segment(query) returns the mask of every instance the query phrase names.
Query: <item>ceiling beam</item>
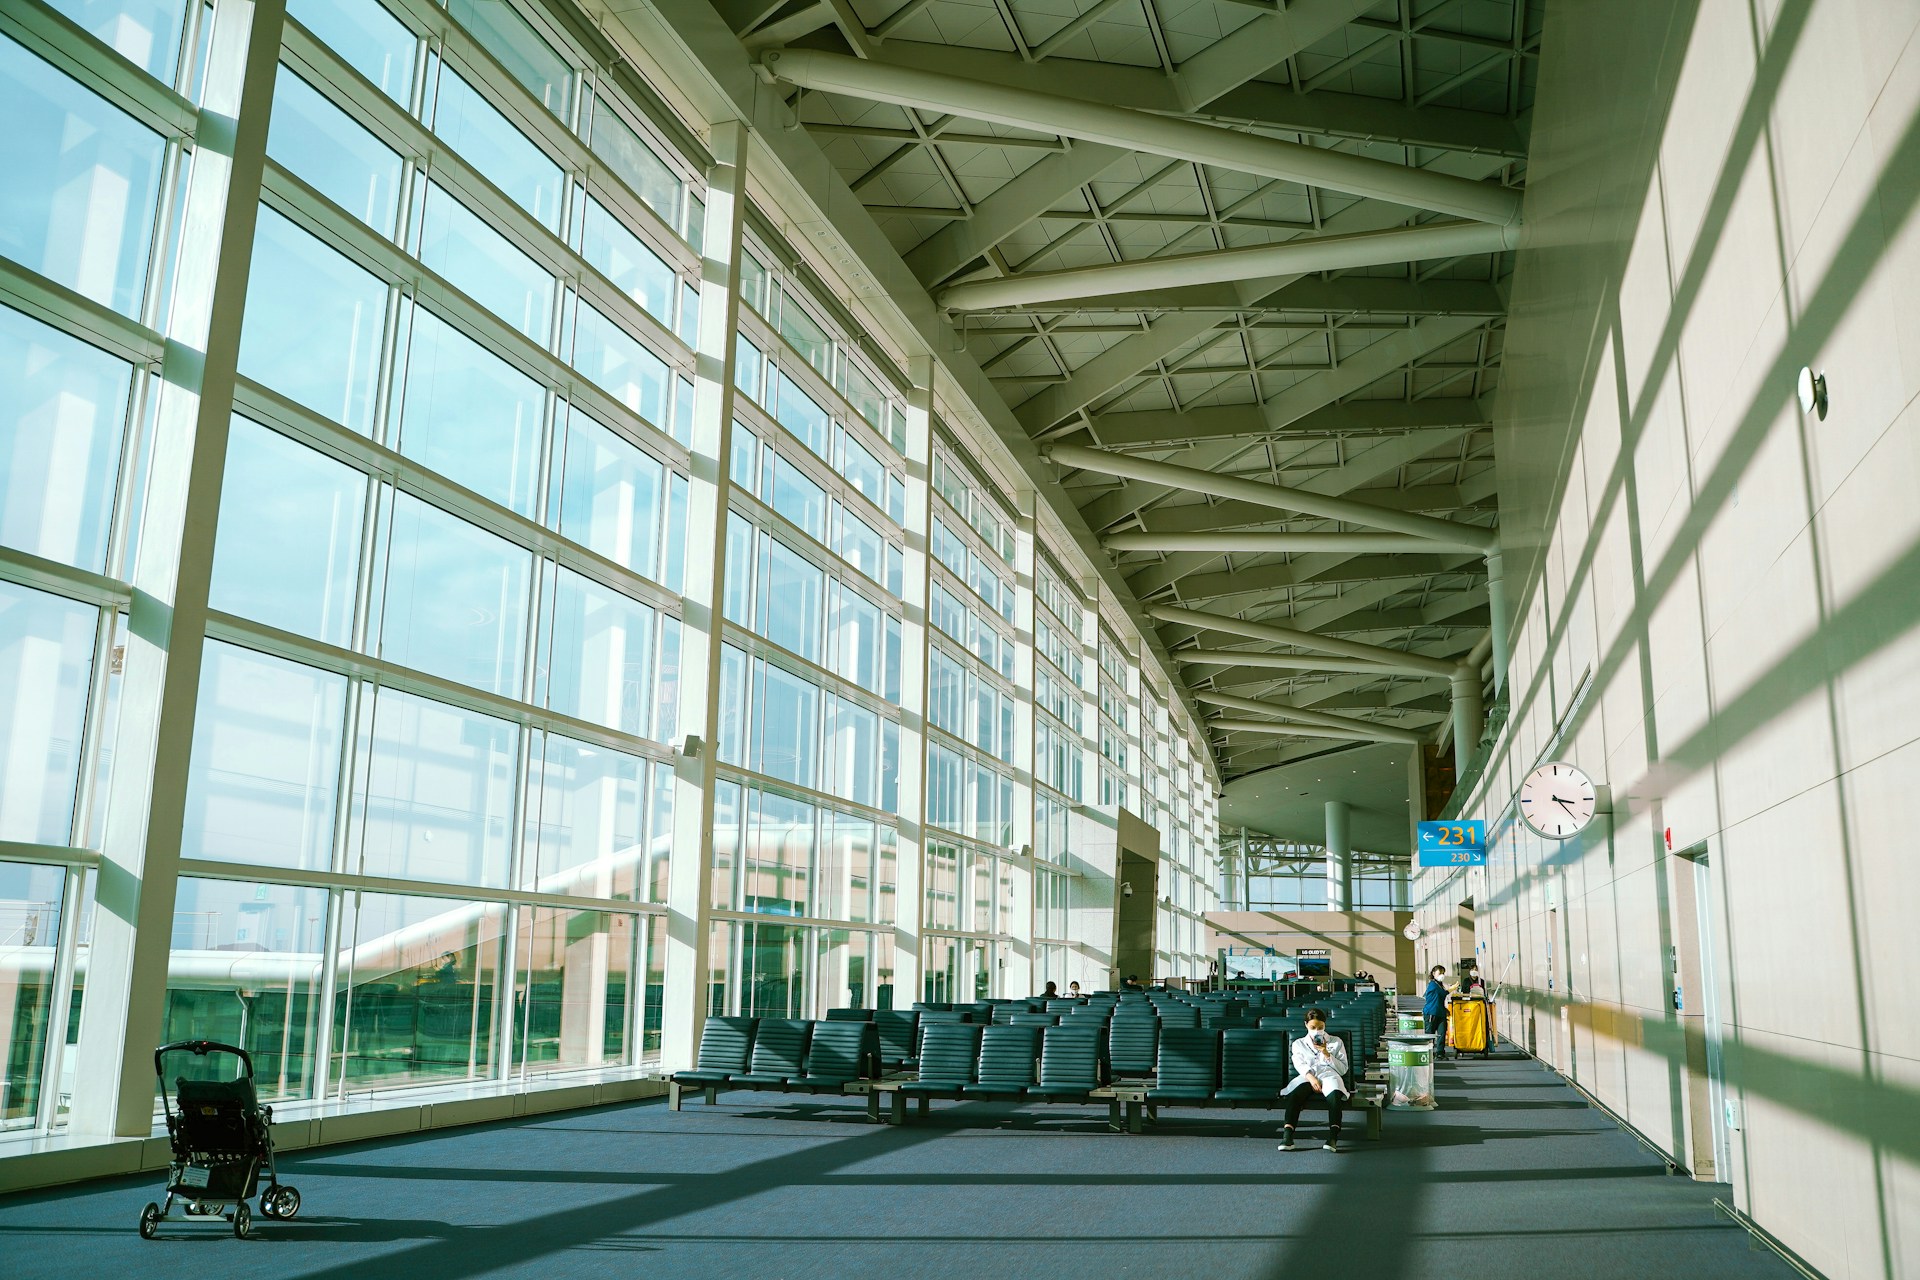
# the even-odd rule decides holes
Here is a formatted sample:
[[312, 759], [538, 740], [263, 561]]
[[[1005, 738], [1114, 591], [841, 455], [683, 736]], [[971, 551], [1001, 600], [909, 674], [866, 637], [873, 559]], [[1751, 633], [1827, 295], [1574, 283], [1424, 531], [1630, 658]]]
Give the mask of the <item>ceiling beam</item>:
[[[1482, 323], [1476, 318], [1432, 317], [1417, 322], [1407, 330], [1382, 338], [1346, 359], [1336, 368], [1313, 374], [1265, 401], [1261, 410], [1270, 430], [1280, 432], [1305, 415], [1363, 389], [1409, 364], [1473, 333]], [[1090, 526], [1098, 530], [1130, 516], [1182, 487], [1151, 484], [1143, 485], [1116, 500], [1101, 499], [1082, 507]], [[1188, 464], [1202, 470], [1226, 465], [1252, 447], [1247, 441], [1231, 439], [1193, 450], [1185, 456]], [[1185, 319], [1183, 314], [1165, 320]]]
[[1372, 660], [1331, 657], [1314, 654], [1276, 654], [1261, 652], [1219, 649], [1178, 649], [1170, 651], [1172, 658], [1178, 663], [1264, 668], [1297, 671], [1360, 673], [1372, 678], [1382, 678], [1405, 673], [1389, 669]]
[[[1309, 571], [1302, 560], [1328, 560], [1336, 557], [1304, 557], [1289, 564], [1260, 564], [1219, 571], [1183, 573], [1173, 584], [1178, 600], [1191, 604], [1302, 586], [1387, 580], [1408, 584], [1434, 574], [1460, 572], [1463, 564], [1473, 563], [1470, 558], [1441, 555], [1403, 556], [1357, 556], [1341, 558], [1334, 565], [1315, 564]], [[1129, 586], [1137, 580], [1130, 576]]]
[[1194, 696], [1197, 701], [1253, 714], [1278, 716], [1307, 725], [1378, 734], [1381, 741], [1396, 741], [1411, 745], [1423, 745], [1424, 736], [1411, 731], [1362, 719], [1336, 715], [1283, 702], [1259, 701], [1207, 690], [1196, 690]]
[[[1396, 733], [1382, 729], [1351, 730], [1296, 723], [1269, 722], [1239, 719], [1220, 719], [1203, 722], [1208, 729], [1225, 733], [1254, 733], [1321, 738], [1404, 743], [1404, 739]], [[1417, 742], [1424, 743], [1425, 739], [1415, 736]]]
[[1249, 134], [1214, 125], [1030, 89], [1015, 88], [933, 70], [907, 70], [895, 64], [810, 49], [788, 48], [766, 50], [759, 63], [768, 78], [807, 88], [994, 123], [1039, 130], [1235, 171], [1278, 179], [1503, 226], [1520, 222], [1521, 194], [1517, 189], [1338, 151]]
[[[1391, 315], [1450, 314], [1504, 315], [1508, 307], [1501, 286], [1488, 281], [1443, 279], [1423, 280], [1364, 276], [1343, 276], [1330, 279], [1316, 276], [1302, 279], [1263, 299], [1259, 310], [1319, 313], [1373, 313]], [[1041, 315], [1086, 311], [1139, 311], [1151, 313], [1195, 309], [1237, 312], [1250, 310], [1243, 290], [1228, 284], [1191, 285], [1034, 305], [1022, 310]]]
[[1245, 501], [1428, 539], [1441, 546], [1466, 546], [1484, 553], [1498, 549], [1497, 533], [1484, 528], [1416, 513], [1395, 511], [1348, 498], [1218, 474], [1202, 469], [1070, 445], [1055, 445], [1045, 452], [1056, 464]]
[[[1222, 317], [1209, 313], [1176, 312], [1156, 317], [1141, 334], [1127, 338], [1072, 371], [1067, 381], [1044, 389], [1017, 407], [1016, 414], [1034, 436], [1100, 399], [1198, 337], [1220, 326]], [[1324, 221], [1326, 231], [1353, 232], [1398, 226], [1405, 222], [1404, 212], [1396, 207], [1368, 202], [1357, 202]], [[1249, 280], [1218, 287], [1233, 290], [1245, 309], [1257, 310], [1298, 281], [1298, 276]]]
[[1304, 94], [1291, 86], [1254, 81], [1227, 92], [1196, 115], [1218, 121], [1347, 138], [1368, 142], [1492, 155], [1524, 160], [1528, 146], [1523, 122], [1499, 114], [1433, 106], [1415, 108], [1398, 101], [1323, 89]]
[[1043, 158], [975, 204], [969, 217], [943, 228], [903, 255], [918, 279], [930, 288], [941, 283], [1129, 154], [1124, 148], [1075, 141], [1069, 150]]
[[[1102, 544], [1110, 550], [1127, 552], [1150, 551], [1205, 551], [1226, 554], [1251, 554], [1318, 552], [1379, 553], [1434, 551], [1437, 544], [1430, 539], [1397, 533], [1287, 533], [1249, 532], [1162, 534], [1137, 532], [1110, 534], [1102, 538]], [[1463, 544], [1460, 549], [1473, 550]]]
[[1305, 631], [1262, 623], [1253, 623], [1230, 617], [1165, 605], [1149, 607], [1146, 611], [1151, 618], [1277, 643], [1312, 649], [1341, 656], [1376, 661], [1385, 670], [1429, 676], [1453, 677], [1458, 664], [1386, 647], [1316, 635]]
[[1157, 257], [956, 284], [938, 294], [938, 304], [953, 311], [986, 311], [1027, 306], [1069, 298], [1086, 298], [1238, 281], [1259, 277], [1316, 273], [1502, 252], [1518, 247], [1521, 232], [1518, 226], [1469, 221], [1439, 221], [1419, 225], [1347, 234], [1301, 236], [1280, 243]]
[[1283, 10], [1267, 11], [1178, 64], [1173, 76], [1175, 97], [1183, 111], [1193, 112], [1343, 29], [1378, 4], [1378, 0], [1295, 0]]

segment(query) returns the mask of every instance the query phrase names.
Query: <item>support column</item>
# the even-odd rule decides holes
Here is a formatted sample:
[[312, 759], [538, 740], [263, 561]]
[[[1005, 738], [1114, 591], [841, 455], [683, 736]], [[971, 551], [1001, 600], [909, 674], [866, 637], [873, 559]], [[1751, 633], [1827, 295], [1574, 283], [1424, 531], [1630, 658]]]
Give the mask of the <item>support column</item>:
[[1479, 671], [1473, 665], [1463, 664], [1451, 675], [1452, 708], [1452, 724], [1457, 778], [1463, 778], [1477, 748], [1483, 721], [1482, 689]]
[[1328, 801], [1324, 805], [1328, 910], [1333, 911], [1352, 911], [1352, 873], [1349, 805], [1343, 801]]
[[922, 997], [922, 934], [925, 906], [926, 717], [929, 661], [929, 631], [932, 423], [935, 394], [935, 361], [930, 354], [910, 357], [907, 421], [906, 546], [904, 566], [903, 664], [898, 792], [899, 832], [895, 903], [892, 996], [895, 1008], [909, 1008]]
[[1493, 686], [1496, 699], [1505, 687], [1509, 657], [1509, 624], [1506, 611], [1507, 597], [1503, 573], [1503, 554], [1496, 549], [1485, 556], [1490, 624], [1490, 634]]
[[130, 608], [109, 815], [104, 836], [81, 1022], [71, 1124], [76, 1135], [145, 1136], [151, 1133], [154, 1095], [152, 1052], [161, 1032], [212, 566], [244, 310], [285, 0], [223, 0], [216, 8], [208, 51], [207, 95], [197, 123], [181, 224], [179, 266], [150, 454], [152, 458]]
[[1037, 494], [1029, 489], [1013, 494], [1017, 511], [1014, 570], [1016, 576], [1015, 653], [1013, 822], [1010, 843], [1020, 854], [1013, 874], [1012, 935], [1002, 976], [1002, 996], [1017, 997], [1036, 993], [1034, 845], [1036, 841], [1034, 767], [1034, 618], [1037, 552]]
[[676, 758], [673, 849], [668, 878], [668, 916], [663, 997], [662, 1069], [669, 1071], [692, 1067], [706, 1014], [720, 695], [718, 677], [723, 631], [722, 618], [739, 292], [737, 284], [744, 220], [748, 128], [742, 120], [714, 124], [704, 228], [700, 322], [697, 336], [694, 414], [682, 618], [679, 723], [684, 745]]

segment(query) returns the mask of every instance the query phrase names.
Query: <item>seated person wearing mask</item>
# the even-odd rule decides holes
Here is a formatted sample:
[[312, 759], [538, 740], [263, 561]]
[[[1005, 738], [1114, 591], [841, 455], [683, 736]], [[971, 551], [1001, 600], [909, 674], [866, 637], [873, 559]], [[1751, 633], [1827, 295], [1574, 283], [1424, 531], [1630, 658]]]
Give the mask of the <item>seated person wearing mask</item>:
[[1292, 1064], [1296, 1074], [1282, 1094], [1287, 1100], [1281, 1151], [1295, 1150], [1294, 1135], [1301, 1111], [1308, 1105], [1315, 1103], [1325, 1106], [1329, 1114], [1329, 1133], [1323, 1149], [1337, 1153], [1343, 1103], [1348, 1092], [1344, 1077], [1350, 1067], [1344, 1041], [1326, 1031], [1327, 1013], [1315, 1007], [1307, 1011], [1305, 1034], [1294, 1040], [1291, 1051]]

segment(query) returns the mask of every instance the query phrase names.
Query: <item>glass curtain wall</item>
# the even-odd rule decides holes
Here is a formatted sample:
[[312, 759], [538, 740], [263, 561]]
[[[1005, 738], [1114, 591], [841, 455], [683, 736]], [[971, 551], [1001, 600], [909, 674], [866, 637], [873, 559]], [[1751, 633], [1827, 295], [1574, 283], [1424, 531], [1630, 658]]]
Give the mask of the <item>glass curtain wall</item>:
[[[162, 1032], [245, 1044], [274, 1100], [647, 1065], [663, 1050], [664, 924], [674, 811], [688, 528], [705, 155], [638, 76], [609, 72], [536, 0], [292, 0], [279, 46], [250, 258], [211, 560], [192, 566], [209, 598], [191, 740], [158, 746], [189, 758]], [[1154, 803], [1153, 818], [1189, 873], [1174, 898], [1203, 911], [1213, 808], [1200, 751], [1142, 683], [1137, 661], [1056, 560], [1035, 582], [1034, 689], [1021, 689], [1013, 508], [951, 435], [931, 443], [932, 476], [910, 474], [905, 379], [756, 211], [743, 257], [732, 473], [728, 485], [707, 1009], [744, 1013], [893, 1005], [900, 823], [926, 825], [922, 991], [997, 995], [1007, 939], [1035, 940], [1039, 982], [1075, 941], [1066, 817], [1078, 806]], [[212, 30], [229, 12], [215, 4], [20, 1], [0, 24], [0, 149], [11, 195], [0, 207], [0, 782], [0, 1128], [48, 1129], [66, 1114], [84, 1002], [94, 882], [116, 798], [141, 794], [114, 768], [152, 769], [119, 740], [127, 688], [138, 566], [174, 555], [180, 517], [154, 496], [174, 468], [166, 345], [223, 246], [192, 205], [207, 89], [239, 82]], [[931, 552], [927, 650], [907, 653], [906, 549], [918, 537]], [[901, 814], [904, 741], [924, 741], [925, 812]], [[1019, 830], [1036, 832], [1032, 915], [1016, 908]], [[1032, 693], [1033, 786], [1016, 773], [1016, 705]], [[927, 662], [926, 704], [902, 707], [906, 670]], [[911, 485], [933, 493], [925, 527], [907, 528]], [[1189, 939], [1169, 942], [1169, 971], [1194, 963]]]

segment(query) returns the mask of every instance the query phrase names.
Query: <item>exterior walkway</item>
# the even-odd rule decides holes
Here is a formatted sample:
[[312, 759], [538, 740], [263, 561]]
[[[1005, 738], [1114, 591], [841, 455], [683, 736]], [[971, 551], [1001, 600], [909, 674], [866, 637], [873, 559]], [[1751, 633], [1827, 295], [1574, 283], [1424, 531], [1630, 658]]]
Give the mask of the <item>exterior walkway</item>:
[[256, 1239], [244, 1243], [208, 1225], [179, 1226], [152, 1244], [138, 1239], [134, 1222], [159, 1179], [117, 1180], [0, 1200], [0, 1272], [12, 1280], [82, 1275], [447, 1280], [485, 1275], [522, 1277], [631, 1276], [795, 1278], [1166, 1277], [1496, 1278], [1791, 1277], [1793, 1273], [1710, 1206], [1718, 1188], [1668, 1176], [1649, 1153], [1531, 1060], [1515, 1056], [1440, 1066], [1441, 1111], [1389, 1113], [1385, 1139], [1326, 1155], [1310, 1112], [1302, 1151], [1276, 1152], [1277, 1120], [1255, 1112], [1165, 1112], [1160, 1129], [1135, 1138], [1105, 1131], [1103, 1111], [936, 1103], [933, 1119], [900, 1129], [866, 1123], [862, 1102], [738, 1094], [676, 1114], [651, 1103], [292, 1155], [282, 1169], [306, 1197], [301, 1218], [286, 1225], [256, 1218]]

